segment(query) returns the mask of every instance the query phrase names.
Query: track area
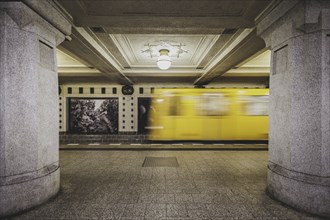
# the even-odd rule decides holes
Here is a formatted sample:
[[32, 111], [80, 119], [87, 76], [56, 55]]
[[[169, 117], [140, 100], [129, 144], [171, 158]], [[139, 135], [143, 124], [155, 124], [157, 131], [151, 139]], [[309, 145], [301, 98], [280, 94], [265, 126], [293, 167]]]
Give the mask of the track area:
[[74, 143], [70, 144], [64, 144], [60, 145], [60, 150], [121, 150], [130, 150], [137, 151], [142, 150], [146, 151], [151, 150], [155, 151], [160, 150], [183, 151], [195, 150], [202, 151], [206, 151], [211, 150], [215, 151], [228, 150], [235, 150], [239, 151], [246, 150], [252, 150], [256, 151], [261, 150], [263, 151], [268, 150], [268, 144], [263, 142], [255, 143], [246, 143], [242, 142], [230, 143], [209, 143], [187, 142], [172, 142], [170, 143], [153, 143], [145, 144], [139, 143], [123, 144], [119, 143], [101, 144], [99, 143], [81, 144]]

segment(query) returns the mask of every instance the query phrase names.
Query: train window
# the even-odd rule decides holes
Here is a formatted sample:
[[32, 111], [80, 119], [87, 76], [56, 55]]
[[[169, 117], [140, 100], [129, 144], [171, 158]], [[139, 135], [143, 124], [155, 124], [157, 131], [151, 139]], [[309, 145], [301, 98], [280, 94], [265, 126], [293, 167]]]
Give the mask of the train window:
[[199, 111], [198, 110], [198, 106], [197, 108], [195, 107], [200, 105], [200, 96], [190, 95], [170, 94], [166, 94], [164, 99], [158, 99], [155, 101], [160, 103], [164, 102], [168, 106], [167, 113], [168, 116], [193, 116], [198, 115]]
[[170, 105], [169, 106], [169, 115], [172, 116], [193, 116], [197, 114], [195, 108], [195, 106], [199, 104], [200, 103], [199, 100], [200, 100], [198, 96], [190, 95], [180, 96], [182, 95], [173, 95], [175, 96], [171, 96], [169, 100]]
[[268, 108], [269, 100], [269, 96], [244, 96], [239, 98], [242, 104], [243, 110], [243, 115], [258, 116], [268, 115]]
[[201, 98], [200, 110], [200, 114], [202, 115], [211, 116], [228, 115], [229, 113], [229, 97], [222, 93], [204, 93]]

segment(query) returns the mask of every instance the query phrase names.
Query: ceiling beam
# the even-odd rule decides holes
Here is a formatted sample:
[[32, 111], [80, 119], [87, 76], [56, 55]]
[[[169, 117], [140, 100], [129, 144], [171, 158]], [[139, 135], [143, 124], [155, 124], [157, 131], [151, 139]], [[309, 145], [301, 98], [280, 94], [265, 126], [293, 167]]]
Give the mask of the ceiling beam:
[[82, 16], [75, 18], [75, 25], [85, 27], [102, 26], [109, 27], [113, 29], [115, 28], [125, 30], [129, 30], [132, 28], [138, 28], [147, 29], [151, 30], [154, 29], [158, 31], [160, 28], [165, 30], [168, 29], [175, 29], [178, 34], [185, 28], [193, 30], [203, 29], [204, 31], [209, 29], [214, 30], [226, 28], [250, 28], [255, 25], [254, 20], [250, 18], [240, 17], [165, 17], [153, 16], [149, 17], [143, 16]]
[[79, 29], [73, 28], [72, 30], [71, 41], [64, 41], [59, 48], [61, 50], [80, 61], [84, 64], [89, 67], [98, 69], [101, 73], [111, 81], [115, 83], [124, 84], [133, 84], [133, 82], [123, 74], [122, 74], [119, 66], [114, 66], [111, 62], [111, 57], [106, 51], [102, 50], [97, 43], [93, 42], [93, 40], [88, 38], [86, 34]]
[[209, 83], [215, 79], [219, 77], [237, 65], [265, 48], [265, 44], [264, 40], [256, 35], [256, 29], [246, 29], [237, 36], [235, 40], [230, 43], [213, 61], [206, 69], [206, 72], [199, 78], [193, 83], [196, 85], [205, 85]]
[[233, 2], [226, 0], [182, 0], [178, 1], [160, 0], [123, 0], [119, 1], [115, 0], [95, 0], [91, 1], [85, 0], [56, 0], [73, 18], [74, 25], [77, 27], [108, 27], [112, 34], [127, 34], [131, 33], [150, 34], [154, 33], [161, 34], [171, 33], [182, 34], [220, 34], [224, 28], [251, 28], [255, 26], [255, 17], [273, 0], [236, 0]]

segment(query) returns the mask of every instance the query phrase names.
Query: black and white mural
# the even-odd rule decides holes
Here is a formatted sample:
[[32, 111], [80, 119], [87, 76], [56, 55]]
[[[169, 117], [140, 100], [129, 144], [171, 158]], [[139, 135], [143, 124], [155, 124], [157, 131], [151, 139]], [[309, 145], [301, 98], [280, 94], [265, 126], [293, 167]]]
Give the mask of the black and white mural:
[[82, 98], [70, 98], [69, 101], [69, 128], [70, 132], [75, 133], [103, 133], [113, 134], [118, 133], [118, 98], [102, 98], [98, 99]]

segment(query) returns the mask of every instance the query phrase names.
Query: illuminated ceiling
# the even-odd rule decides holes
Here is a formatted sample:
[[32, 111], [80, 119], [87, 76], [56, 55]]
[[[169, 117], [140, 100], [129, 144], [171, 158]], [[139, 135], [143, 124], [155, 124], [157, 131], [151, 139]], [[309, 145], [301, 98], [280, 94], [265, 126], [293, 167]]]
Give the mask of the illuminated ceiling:
[[[59, 74], [61, 83], [98, 82], [105, 82], [117, 84], [153, 84], [158, 83], [165, 84], [177, 83], [189, 85], [205, 85], [223, 78], [244, 76], [255, 77], [267, 77], [269, 73], [269, 52], [263, 53], [265, 46], [263, 40], [256, 36], [255, 25], [258, 18], [271, 2], [267, 0], [189, 0], [176, 1], [172, 0], [142, 0], [138, 1], [128, 0], [117, 1], [79, 0], [72, 1], [58, 0], [58, 4], [72, 21], [74, 25], [71, 41], [65, 41], [59, 48]], [[148, 49], [148, 45], [163, 41], [180, 43], [186, 52], [181, 54], [179, 58], [173, 56], [172, 67], [167, 70], [159, 70], [156, 65], [157, 57], [150, 57], [150, 54], [142, 52]], [[256, 57], [257, 63], [247, 65], [251, 56]]]

